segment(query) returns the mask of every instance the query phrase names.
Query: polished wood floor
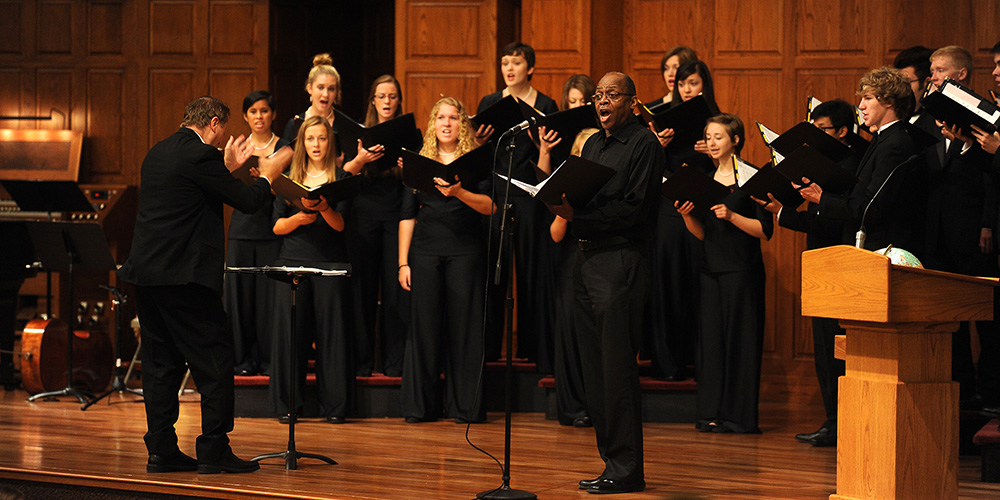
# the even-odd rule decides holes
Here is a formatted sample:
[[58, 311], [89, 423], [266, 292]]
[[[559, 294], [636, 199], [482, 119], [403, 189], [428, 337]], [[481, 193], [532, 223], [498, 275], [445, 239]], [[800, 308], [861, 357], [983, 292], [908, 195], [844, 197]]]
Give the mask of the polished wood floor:
[[[279, 460], [266, 461], [258, 473], [199, 476], [195, 473], [145, 474], [146, 453], [141, 437], [145, 429], [143, 405], [130, 402], [135, 396], [112, 397], [112, 405], [102, 402], [83, 413], [76, 402], [26, 402], [24, 391], [2, 393], [0, 408], [0, 478], [221, 498], [396, 499], [468, 499], [500, 484], [500, 467], [465, 442], [465, 426], [446, 421], [408, 425], [400, 419], [367, 419], [336, 425], [306, 420], [295, 427], [299, 451], [324, 454], [340, 462], [336, 466], [304, 458], [296, 471], [287, 471]], [[765, 403], [761, 408], [763, 435], [725, 435], [697, 433], [691, 424], [645, 424], [645, 464], [647, 491], [619, 497], [641, 499], [826, 499], [835, 489], [835, 448], [815, 448], [795, 442], [792, 435], [815, 426], [819, 418], [800, 409]], [[578, 480], [593, 477], [601, 471], [592, 429], [565, 428], [534, 413], [514, 415], [513, 424], [512, 487], [536, 493], [540, 499], [577, 499], [589, 496], [575, 487]], [[236, 453], [244, 458], [285, 449], [288, 428], [271, 419], [237, 419], [231, 438]], [[979, 483], [979, 457], [962, 457], [959, 476], [961, 500], [1000, 498], [1000, 484]], [[472, 426], [470, 440], [503, 459], [503, 415], [490, 414], [490, 423]], [[182, 449], [192, 454], [200, 423], [197, 403], [183, 402], [178, 429]]]

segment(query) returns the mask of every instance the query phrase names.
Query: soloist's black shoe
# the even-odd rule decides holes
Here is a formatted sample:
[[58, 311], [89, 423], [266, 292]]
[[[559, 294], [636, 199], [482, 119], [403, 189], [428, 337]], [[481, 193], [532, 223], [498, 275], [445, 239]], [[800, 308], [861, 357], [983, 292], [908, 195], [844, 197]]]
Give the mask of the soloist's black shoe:
[[645, 487], [645, 483], [643, 479], [627, 479], [619, 480], [604, 478], [587, 488], [588, 493], [599, 494], [613, 494], [635, 492], [643, 491]]
[[198, 467], [197, 460], [179, 451], [175, 453], [170, 455], [150, 454], [147, 463], [147, 473], [158, 473], [196, 471]]
[[227, 455], [219, 459], [208, 461], [199, 461], [197, 467], [198, 474], [217, 474], [222, 472], [233, 473], [244, 473], [256, 471], [260, 468], [258, 462], [241, 460], [230, 451]]

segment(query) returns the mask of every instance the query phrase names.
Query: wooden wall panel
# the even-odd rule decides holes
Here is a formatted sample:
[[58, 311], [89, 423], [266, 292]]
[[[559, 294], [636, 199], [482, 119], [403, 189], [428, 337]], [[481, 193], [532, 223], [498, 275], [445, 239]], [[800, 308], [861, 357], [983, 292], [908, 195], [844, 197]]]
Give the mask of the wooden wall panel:
[[148, 105], [149, 115], [149, 121], [147, 149], [173, 133], [178, 129], [183, 117], [184, 106], [201, 93], [196, 93], [196, 89], [202, 86], [195, 84], [195, 71], [180, 69], [154, 69], [148, 73], [148, 86], [150, 93]]
[[799, 54], [807, 54], [831, 56], [840, 55], [863, 55], [865, 51], [868, 18], [865, 14], [866, 10], [871, 8], [870, 3], [863, 0], [798, 0], [796, 13], [797, 25], [796, 47]]
[[[591, 18], [589, 14], [591, 10], [591, 0], [562, 1], [558, 0], [525, 0], [522, 5], [522, 41], [532, 46], [536, 55], [535, 71], [532, 80], [532, 86], [561, 103], [562, 86], [569, 77], [576, 74], [590, 74]], [[560, 30], [553, 29], [553, 20], [559, 20]]]
[[86, 142], [82, 164], [91, 166], [91, 172], [112, 175], [121, 175], [124, 160], [122, 139], [125, 131], [125, 117], [127, 116], [125, 88], [126, 75], [124, 69], [95, 69], [87, 71], [86, 90], [87, 97], [86, 110], [86, 127], [84, 131]]
[[[713, 72], [716, 97], [722, 111], [738, 115], [743, 121], [749, 132], [755, 132], [752, 128], [754, 121], [777, 124], [782, 122], [781, 104], [783, 100], [780, 86], [773, 84], [779, 80], [779, 72], [772, 70], [740, 70], [718, 69]], [[757, 165], [765, 164], [769, 158], [769, 151], [762, 142], [755, 139], [746, 141], [741, 156]]]
[[[27, 114], [22, 102], [23, 90], [23, 80], [25, 71], [19, 68], [0, 68], [0, 116], [19, 116]], [[11, 120], [0, 120], [0, 129], [20, 129], [23, 122]]]
[[[884, 5], [886, 22], [882, 24], [885, 34], [884, 63], [890, 63], [893, 56], [901, 50], [916, 45], [922, 45], [933, 48], [954, 44], [970, 47], [973, 20], [974, 16], [970, 1], [951, 2], [896, 0], [885, 0]], [[989, 22], [995, 24], [997, 19], [993, 17]]]
[[249, 0], [242, 0], [238, 1], [221, 1], [213, 2], [210, 8], [210, 16], [208, 33], [210, 38], [210, 55], [237, 55], [252, 56], [256, 44], [255, 39], [257, 35], [254, 2]]
[[972, 0], [972, 6], [973, 16], [972, 20], [973, 28], [973, 41], [968, 48], [976, 55], [987, 55], [991, 49], [1000, 39], [1000, 4], [994, 0]]
[[72, 91], [75, 87], [74, 83], [73, 72], [65, 69], [41, 68], [36, 71], [35, 84], [38, 92], [32, 114], [39, 116], [48, 116], [53, 108], [60, 111], [66, 115], [55, 114], [52, 120], [36, 122], [28, 128], [53, 129], [69, 128], [69, 124], [72, 119], [73, 103]]
[[226, 133], [235, 137], [241, 134], [249, 136], [251, 130], [242, 116], [242, 102], [244, 97], [252, 91], [263, 87], [263, 82], [256, 81], [255, 70], [245, 69], [247, 70], [211, 70], [209, 74], [209, 94], [219, 98], [230, 107], [230, 117]]
[[37, 45], [39, 54], [56, 54], [67, 55], [71, 53], [71, 35], [77, 23], [72, 17], [72, 2], [67, 1], [43, 1], [38, 3], [37, 10]]
[[[403, 85], [407, 100], [406, 109], [415, 113], [418, 124], [424, 123], [432, 107], [442, 94], [459, 98], [473, 115], [481, 98], [494, 91], [498, 65], [496, 35], [498, 28], [497, 0], [396, 0], [395, 8], [396, 30], [395, 75]], [[440, 29], [447, 25], [451, 29]]]
[[161, 1], [149, 2], [149, 52], [151, 56], [172, 54], [181, 55], [194, 55], [195, 51], [196, 14], [196, 6], [194, 1], [178, 2]]
[[11, 54], [16, 54], [22, 52], [22, 23], [25, 18], [23, 15], [24, 5], [20, 2], [0, 2], [0, 53]]
[[124, 29], [124, 5], [120, 2], [93, 2], [88, 4], [88, 16], [87, 31], [88, 51], [89, 55], [124, 55], [123, 39]]
[[736, 0], [718, 0], [715, 7], [715, 55], [745, 55], [750, 54], [765, 55], [779, 55], [782, 51], [784, 27], [783, 10], [785, 3], [781, 0], [762, 0], [751, 2]]
[[856, 92], [859, 80], [870, 68], [861, 67], [857, 68], [843, 67], [839, 69], [803, 69], [796, 72], [796, 88], [794, 94], [796, 98], [794, 119], [800, 121], [805, 119], [806, 109], [806, 100], [808, 96], [813, 96], [822, 101], [827, 101], [839, 98], [853, 105], [857, 105], [859, 101]]
[[[636, 84], [638, 97], [644, 102], [651, 102], [663, 96], [667, 92], [662, 77], [660, 62], [663, 54], [672, 47], [678, 45], [686, 45], [704, 49], [706, 37], [701, 28], [698, 2], [691, 0], [630, 0], [626, 2], [625, 17], [625, 66]], [[709, 55], [702, 53], [702, 57]]]

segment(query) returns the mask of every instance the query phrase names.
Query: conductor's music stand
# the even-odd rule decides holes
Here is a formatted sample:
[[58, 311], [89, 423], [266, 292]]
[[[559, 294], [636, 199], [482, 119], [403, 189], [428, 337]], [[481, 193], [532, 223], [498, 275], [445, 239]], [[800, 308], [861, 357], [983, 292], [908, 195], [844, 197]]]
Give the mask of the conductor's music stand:
[[77, 269], [100, 271], [110, 271], [115, 269], [115, 264], [101, 227], [95, 223], [45, 222], [28, 222], [28, 230], [34, 245], [36, 255], [42, 263], [42, 268], [47, 271], [67, 272], [68, 290], [65, 311], [67, 322], [71, 325], [68, 331], [67, 356], [68, 361], [67, 376], [67, 385], [63, 389], [41, 393], [31, 396], [28, 401], [59, 396], [74, 396], [82, 405], [88, 402], [85, 392], [72, 387], [73, 375], [73, 352], [74, 324], [73, 318], [74, 298], [74, 273]]
[[288, 423], [289, 435], [287, 449], [282, 452], [260, 455], [251, 459], [251, 461], [258, 461], [271, 458], [284, 458], [286, 470], [296, 470], [298, 458], [314, 458], [333, 465], [338, 463], [332, 459], [323, 455], [301, 452], [296, 450], [294, 432], [297, 417], [295, 408], [297, 367], [298, 360], [296, 291], [300, 283], [309, 276], [323, 277], [350, 276], [350, 267], [334, 270], [302, 267], [268, 266], [261, 267], [226, 267], [226, 272], [236, 273], [263, 274], [270, 278], [289, 283], [291, 288], [290, 331], [291, 348], [289, 357], [291, 374], [287, 381], [289, 386]]

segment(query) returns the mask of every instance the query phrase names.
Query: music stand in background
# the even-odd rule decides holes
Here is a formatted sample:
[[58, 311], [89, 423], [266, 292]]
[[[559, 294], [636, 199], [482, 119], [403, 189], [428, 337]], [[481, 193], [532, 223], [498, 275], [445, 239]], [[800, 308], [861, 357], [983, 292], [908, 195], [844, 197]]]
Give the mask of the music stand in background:
[[276, 266], [264, 266], [260, 267], [226, 267], [226, 272], [252, 274], [262, 274], [272, 279], [289, 283], [291, 288], [290, 331], [290, 339], [291, 347], [289, 357], [291, 374], [287, 381], [289, 386], [288, 423], [289, 434], [287, 447], [286, 451], [255, 456], [251, 461], [258, 461], [271, 458], [281, 458], [285, 460], [285, 470], [296, 470], [298, 458], [312, 458], [320, 460], [332, 465], [337, 465], [336, 461], [323, 455], [301, 452], [296, 449], [294, 431], [297, 419], [296, 408], [296, 386], [298, 371], [297, 313], [296, 292], [299, 284], [305, 279], [311, 277], [346, 277], [350, 275], [350, 268], [346, 267], [342, 269], [325, 269], [298, 267]]
[[[119, 288], [102, 285], [99, 287], [111, 293], [114, 297], [112, 302], [116, 317], [115, 339], [115, 372], [110, 389], [86, 403], [80, 409], [84, 411], [101, 400], [116, 392], [120, 394], [127, 392], [141, 396], [143, 396], [142, 389], [137, 389], [129, 388], [122, 372], [122, 352], [124, 321], [122, 311], [127, 298]], [[186, 376], [184, 382], [181, 387], [181, 392], [186, 384], [187, 378]], [[143, 402], [142, 398], [133, 401], [136, 402]]]
[[[81, 223], [41, 221], [27, 223], [30, 237], [43, 271], [68, 272], [68, 295], [64, 309], [69, 326], [68, 331], [67, 356], [68, 362], [66, 387], [60, 390], [40, 393], [30, 397], [28, 401], [59, 396], [74, 396], [82, 405], [88, 402], [84, 392], [72, 387], [73, 377], [73, 343], [75, 323], [73, 319], [74, 297], [74, 271], [81, 270], [111, 271], [116, 267], [101, 227], [95, 223]], [[41, 181], [3, 180], [2, 185], [23, 211], [39, 211], [51, 214], [57, 212], [95, 212], [94, 208], [74, 181]]]

